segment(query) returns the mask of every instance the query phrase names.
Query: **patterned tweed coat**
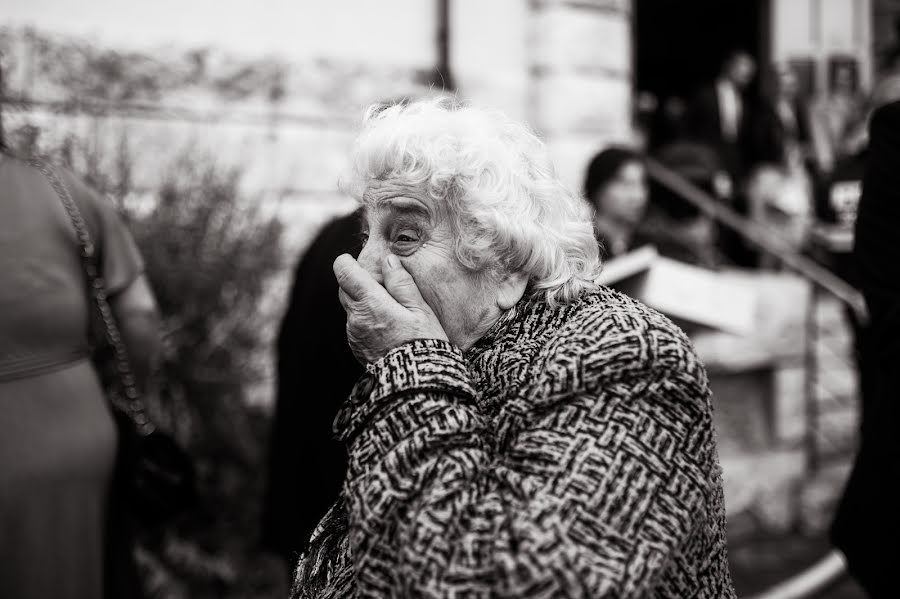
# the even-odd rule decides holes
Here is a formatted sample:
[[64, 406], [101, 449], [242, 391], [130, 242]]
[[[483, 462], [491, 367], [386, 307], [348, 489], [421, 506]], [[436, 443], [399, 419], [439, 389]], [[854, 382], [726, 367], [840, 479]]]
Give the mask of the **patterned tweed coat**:
[[396, 348], [368, 368], [335, 421], [335, 431], [348, 444], [349, 466], [341, 498], [324, 517], [296, 571], [293, 597], [588, 597], [733, 598], [734, 594], [727, 564], [723, 496], [706, 375], [684, 334], [663, 316], [614, 291], [603, 288], [570, 305], [554, 308], [539, 300], [520, 302], [465, 354], [446, 342], [421, 339]]

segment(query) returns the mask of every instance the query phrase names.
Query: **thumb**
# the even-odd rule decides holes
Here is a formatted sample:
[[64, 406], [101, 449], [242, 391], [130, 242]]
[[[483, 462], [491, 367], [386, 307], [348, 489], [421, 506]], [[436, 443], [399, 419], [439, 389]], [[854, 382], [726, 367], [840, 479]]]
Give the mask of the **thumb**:
[[397, 256], [390, 254], [384, 258], [382, 265], [382, 272], [385, 290], [401, 305], [408, 309], [429, 309], [412, 277], [402, 264]]

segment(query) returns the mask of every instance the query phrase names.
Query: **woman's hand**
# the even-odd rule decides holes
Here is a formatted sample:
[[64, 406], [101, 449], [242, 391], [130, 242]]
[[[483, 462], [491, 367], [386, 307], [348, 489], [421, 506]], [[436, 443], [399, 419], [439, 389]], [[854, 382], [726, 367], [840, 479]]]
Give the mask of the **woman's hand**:
[[413, 279], [395, 255], [388, 255], [382, 263], [384, 288], [349, 255], [343, 254], [334, 261], [333, 269], [340, 287], [339, 298], [347, 314], [347, 339], [352, 352], [359, 362], [364, 365], [374, 362], [396, 347], [416, 339], [448, 339], [438, 319], [421, 295]]

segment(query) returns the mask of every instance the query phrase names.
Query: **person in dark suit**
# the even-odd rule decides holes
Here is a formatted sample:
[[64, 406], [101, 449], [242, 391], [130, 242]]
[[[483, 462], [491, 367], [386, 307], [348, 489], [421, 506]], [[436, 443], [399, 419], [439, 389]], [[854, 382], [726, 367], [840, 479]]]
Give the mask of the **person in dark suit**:
[[338, 287], [331, 265], [340, 254], [349, 253], [356, 257], [360, 250], [360, 210], [326, 224], [296, 267], [289, 303], [280, 327], [277, 344], [277, 396], [270, 445], [267, 491], [263, 506], [262, 539], [264, 546], [284, 559], [289, 571], [319, 520], [338, 496], [347, 469], [344, 446], [333, 438], [332, 427], [335, 415], [363, 371], [348, 347], [346, 337], [346, 314], [338, 299]]
[[[751, 156], [750, 133], [755, 116], [754, 105], [748, 94], [748, 90], [756, 74], [756, 63], [748, 53], [740, 49], [729, 54], [723, 62], [720, 72], [714, 81], [700, 89], [689, 103], [685, 119], [686, 140], [706, 146], [716, 154], [731, 183], [732, 194], [722, 199], [740, 213], [745, 215], [749, 214], [749, 206], [741, 185], [751, 167]], [[729, 261], [740, 266], [751, 267], [757, 264], [758, 254], [730, 229], [722, 228], [718, 233], [723, 252]]]
[[858, 280], [869, 310], [869, 321], [862, 347], [862, 359], [868, 379], [863, 396], [860, 448], [832, 527], [832, 541], [846, 556], [850, 572], [873, 598], [896, 597], [896, 543], [900, 535], [900, 484], [900, 445], [898, 441], [900, 385], [900, 249], [896, 236], [900, 228], [900, 102], [895, 101], [877, 109], [871, 118], [867, 159], [856, 225], [854, 253], [858, 270]]
[[746, 138], [752, 118], [751, 104], [746, 93], [756, 73], [756, 64], [752, 57], [744, 51], [735, 51], [727, 56], [716, 80], [700, 89], [690, 103], [687, 114], [687, 131], [692, 140], [709, 146], [718, 153], [733, 179], [737, 182], [746, 172]]
[[751, 129], [748, 133], [749, 157], [753, 163], [766, 163], [788, 169], [793, 161], [811, 168], [818, 168], [813, 164], [811, 115], [808, 103], [801, 93], [798, 76], [789, 64], [774, 64], [768, 69], [763, 82], [764, 94], [755, 111]]

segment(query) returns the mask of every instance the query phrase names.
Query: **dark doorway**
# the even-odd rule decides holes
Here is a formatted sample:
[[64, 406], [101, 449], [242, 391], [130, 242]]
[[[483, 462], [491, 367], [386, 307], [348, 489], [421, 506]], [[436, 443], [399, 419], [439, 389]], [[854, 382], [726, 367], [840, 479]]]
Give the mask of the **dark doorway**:
[[711, 82], [716, 76], [725, 57], [731, 52], [738, 49], [745, 50], [756, 59], [758, 67], [767, 61], [768, 9], [769, 2], [764, 0], [635, 0], [634, 38], [635, 42], [635, 89], [639, 92], [649, 92], [656, 100], [656, 107], [661, 108], [671, 100], [688, 100], [702, 84]]
[[767, 2], [756, 0], [635, 0], [636, 90], [653, 92], [657, 96], [688, 95], [700, 85], [710, 81], [715, 77], [724, 58], [731, 50], [745, 49], [760, 62], [763, 57], [763, 34], [768, 30], [764, 8]]

